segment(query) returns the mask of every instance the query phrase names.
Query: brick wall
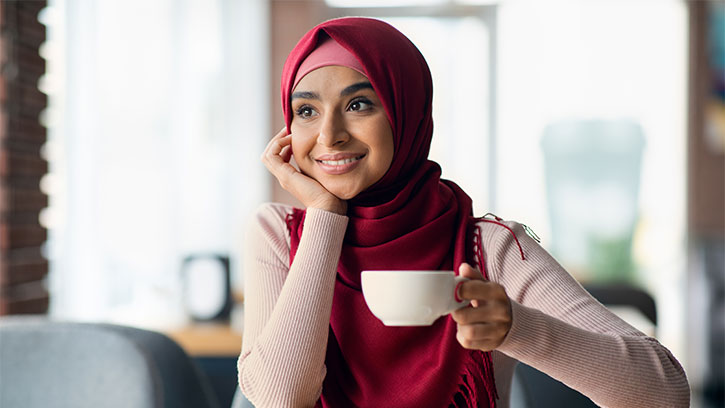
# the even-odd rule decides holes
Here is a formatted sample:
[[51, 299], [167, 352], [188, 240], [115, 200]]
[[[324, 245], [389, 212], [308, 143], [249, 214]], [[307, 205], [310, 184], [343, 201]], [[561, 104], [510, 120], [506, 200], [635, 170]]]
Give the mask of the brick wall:
[[47, 162], [41, 157], [40, 150], [46, 139], [46, 130], [39, 122], [39, 116], [47, 104], [47, 97], [38, 88], [38, 81], [45, 71], [45, 61], [39, 54], [39, 47], [45, 40], [45, 26], [38, 21], [38, 14], [46, 5], [46, 1], [0, 1], [0, 315], [27, 313], [46, 313], [48, 306], [48, 296], [44, 280], [48, 270], [48, 263], [41, 253], [41, 246], [46, 240], [47, 232], [39, 223], [39, 213], [48, 203], [47, 197], [40, 189], [40, 179], [48, 170]]

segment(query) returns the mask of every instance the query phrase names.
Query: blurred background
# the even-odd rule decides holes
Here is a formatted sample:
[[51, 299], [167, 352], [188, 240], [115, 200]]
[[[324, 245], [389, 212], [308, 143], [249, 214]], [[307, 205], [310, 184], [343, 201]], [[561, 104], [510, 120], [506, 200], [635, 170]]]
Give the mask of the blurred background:
[[[435, 129], [431, 158], [442, 164], [444, 177], [457, 181], [472, 197], [477, 216], [488, 212], [527, 224], [541, 239], [541, 243], [580, 281], [593, 287], [626, 286], [647, 292], [656, 303], [656, 320], [621, 308], [622, 316], [669, 347], [685, 367], [693, 386], [693, 407], [723, 407], [725, 343], [725, 2], [672, 0], [153, 0], [69, 0], [0, 1], [1, 100], [0, 121], [0, 314], [47, 314], [56, 319], [118, 323], [166, 332], [220, 376], [228, 373], [241, 343], [244, 292], [242, 264], [245, 232], [256, 207], [266, 201], [294, 202], [267, 173], [258, 158], [268, 140], [282, 125], [278, 84], [284, 60], [301, 35], [317, 23], [341, 15], [366, 15], [386, 20], [408, 35], [424, 54], [433, 72]], [[237, 382], [225, 376], [223, 388]]]

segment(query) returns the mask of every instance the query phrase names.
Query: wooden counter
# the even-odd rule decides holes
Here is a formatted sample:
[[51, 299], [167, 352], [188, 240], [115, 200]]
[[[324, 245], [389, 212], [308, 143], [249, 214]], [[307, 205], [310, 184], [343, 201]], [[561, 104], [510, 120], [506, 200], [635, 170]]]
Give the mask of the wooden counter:
[[222, 323], [196, 323], [186, 327], [164, 333], [179, 344], [187, 353], [193, 357], [221, 357], [238, 356], [241, 350], [242, 340], [241, 333], [233, 330], [228, 324]]

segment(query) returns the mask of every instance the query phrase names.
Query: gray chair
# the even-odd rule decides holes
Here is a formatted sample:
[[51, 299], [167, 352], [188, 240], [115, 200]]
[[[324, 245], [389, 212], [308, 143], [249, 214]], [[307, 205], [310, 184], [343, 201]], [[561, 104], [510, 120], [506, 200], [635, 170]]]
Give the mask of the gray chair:
[[231, 407], [232, 408], [254, 408], [254, 406], [244, 395], [239, 387], [237, 387]]
[[89, 408], [172, 408], [219, 408], [207, 380], [187, 354], [173, 341], [161, 333], [110, 324], [55, 322], [42, 318], [0, 317], [0, 405], [4, 408], [44, 408], [48, 407]]
[[[514, 383], [518, 382], [518, 393], [522, 394], [520, 408], [576, 407], [581, 408], [598, 407], [589, 398], [545, 374], [525, 364], [521, 363], [516, 366], [514, 377]], [[627, 306], [636, 309], [646, 317], [656, 326], [657, 322], [656, 304], [652, 296], [647, 292], [640, 288], [624, 284], [590, 284], [584, 286], [598, 301], [606, 306]], [[517, 408], [512, 399], [512, 407]]]
[[589, 283], [584, 285], [585, 289], [595, 298], [601, 303], [607, 306], [626, 306], [637, 310], [645, 317], [656, 327], [657, 323], [657, 313], [655, 300], [651, 294], [639, 287], [630, 284], [616, 283], [609, 284], [603, 283]]
[[[529, 393], [522, 382], [521, 375], [514, 375], [512, 386], [510, 405], [513, 408], [531, 408], [534, 406], [530, 399]], [[243, 394], [239, 388], [237, 388], [231, 408], [254, 408], [254, 406]]]
[[[514, 387], [512, 390], [512, 408], [558, 408], [562, 407], [581, 408], [595, 408], [598, 406], [584, 395], [547, 375], [523, 363], [518, 363], [514, 372]], [[517, 401], [515, 397], [515, 392], [520, 394]], [[515, 391], [517, 386], [520, 391]]]

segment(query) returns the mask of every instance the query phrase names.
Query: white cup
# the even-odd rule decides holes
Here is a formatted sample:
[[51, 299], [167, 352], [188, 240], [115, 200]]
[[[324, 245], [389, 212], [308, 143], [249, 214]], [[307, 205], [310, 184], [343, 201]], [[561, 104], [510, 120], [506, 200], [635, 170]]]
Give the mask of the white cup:
[[459, 301], [456, 294], [459, 284], [469, 279], [458, 276], [452, 271], [363, 271], [361, 277], [362, 289], [365, 300], [372, 313], [387, 326], [429, 326], [438, 318], [459, 308], [467, 306], [470, 302], [466, 300]]

